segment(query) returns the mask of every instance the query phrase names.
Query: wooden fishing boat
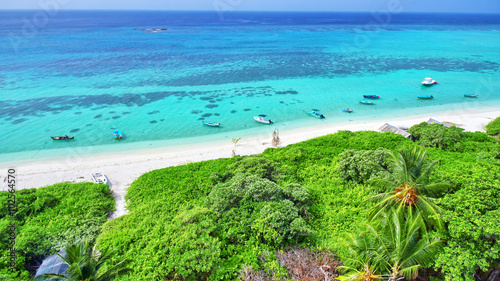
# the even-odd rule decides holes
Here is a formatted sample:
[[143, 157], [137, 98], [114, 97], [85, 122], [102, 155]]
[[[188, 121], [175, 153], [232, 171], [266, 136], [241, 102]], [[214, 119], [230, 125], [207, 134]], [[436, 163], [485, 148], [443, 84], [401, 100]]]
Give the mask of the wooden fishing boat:
[[314, 117], [318, 118], [319, 119], [324, 119], [325, 117], [324, 115], [315, 110], [311, 110], [307, 111], [307, 113]]
[[254, 116], [254, 120], [260, 123], [267, 124], [269, 124], [274, 123], [269, 119], [268, 119], [266, 115], [257, 115], [259, 116]]
[[436, 84], [437, 84], [439, 83], [431, 78], [427, 77], [427, 79], [426, 77], [422, 83], [422, 85], [426, 86], [430, 86]]
[[99, 183], [108, 184], [108, 180], [107, 178], [104, 174], [100, 173], [92, 173], [91, 176], [92, 180], [96, 183]]
[[429, 96], [418, 96], [419, 99], [433, 99], [433, 96], [431, 95]]
[[118, 129], [116, 129], [113, 131], [113, 135], [115, 139], [122, 139], [123, 136], [120, 130]]
[[350, 113], [354, 111], [353, 110], [346, 108], [348, 109], [342, 109], [343, 113], [344, 112]]
[[220, 122], [209, 122], [203, 121], [203, 124], [209, 126], [214, 127], [218, 127], [220, 126]]
[[52, 136], [50, 137], [54, 140], [65, 140], [74, 139], [74, 137], [73, 136], [69, 136], [65, 135], [66, 136]]
[[361, 100], [360, 103], [369, 105], [373, 105], [374, 104], [373, 101], [369, 101]]
[[478, 94], [464, 94], [464, 97], [474, 98], [478, 97]]
[[373, 99], [378, 99], [381, 97], [378, 95], [363, 95], [364, 98]]

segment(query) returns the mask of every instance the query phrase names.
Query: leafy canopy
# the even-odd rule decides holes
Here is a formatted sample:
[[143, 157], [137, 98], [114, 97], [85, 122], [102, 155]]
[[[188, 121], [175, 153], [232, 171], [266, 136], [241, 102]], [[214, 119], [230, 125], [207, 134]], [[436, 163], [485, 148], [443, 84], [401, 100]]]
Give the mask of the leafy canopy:
[[454, 150], [455, 144], [459, 142], [463, 135], [463, 129], [459, 128], [455, 126], [447, 127], [441, 124], [429, 124], [425, 122], [421, 123], [413, 126], [407, 131], [412, 134], [412, 136], [416, 138], [417, 143], [425, 147], [433, 147], [443, 149], [449, 149]]

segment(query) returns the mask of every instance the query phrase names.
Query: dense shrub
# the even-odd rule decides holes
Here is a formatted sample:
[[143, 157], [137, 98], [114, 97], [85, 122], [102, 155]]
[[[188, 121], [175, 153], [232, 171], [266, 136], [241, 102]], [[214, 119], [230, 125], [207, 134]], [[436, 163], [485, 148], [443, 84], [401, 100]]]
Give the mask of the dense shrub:
[[232, 159], [233, 160], [231, 164], [229, 164], [227, 170], [222, 173], [214, 173], [209, 176], [215, 183], [224, 182], [231, 178], [236, 174], [246, 174], [255, 175], [261, 178], [265, 178], [275, 182], [279, 179], [279, 174], [275, 164], [272, 160], [262, 157], [262, 155], [257, 155], [253, 156], [247, 156], [243, 157], [237, 156]]
[[383, 148], [379, 148], [375, 150], [358, 150], [352, 149], [346, 150], [339, 155], [339, 168], [340, 178], [347, 181], [351, 181], [358, 184], [366, 183], [369, 180], [375, 178], [379, 169], [387, 169], [387, 158], [389, 150]]
[[474, 276], [486, 272], [493, 266], [497, 265], [500, 254], [500, 174], [498, 168], [490, 171], [489, 176], [485, 174], [482, 179], [478, 178], [455, 193], [442, 198], [441, 203], [447, 211], [443, 219], [448, 223], [447, 243], [443, 251], [436, 260], [436, 267], [441, 268], [447, 280], [476, 280]]
[[243, 243], [250, 237], [255, 237], [258, 242], [274, 246], [282, 246], [291, 241], [296, 242], [301, 238], [311, 234], [311, 230], [307, 224], [306, 219], [309, 200], [309, 191], [297, 185], [289, 185], [282, 187], [266, 179], [260, 178], [254, 175], [238, 174], [228, 182], [217, 185], [206, 199], [205, 205], [210, 206], [219, 214], [218, 227], [222, 239], [237, 244]]
[[497, 118], [491, 122], [486, 126], [486, 131], [488, 135], [493, 135], [498, 136], [500, 133], [500, 117]]
[[[101, 231], [101, 227], [108, 219], [107, 214], [114, 209], [115, 202], [107, 185], [87, 183], [73, 184], [63, 183], [37, 189], [21, 190], [16, 192], [16, 199], [18, 211], [14, 218], [17, 225], [17, 234], [15, 244], [17, 252], [17, 273], [10, 274], [10, 278], [26, 279], [29, 275], [26, 270], [31, 265], [39, 263], [46, 257], [62, 249], [71, 244], [83, 241], [94, 241]], [[0, 192], [0, 250], [2, 254], [0, 258], [0, 274], [9, 274], [8, 253], [9, 240], [7, 236], [11, 233], [6, 229], [11, 219], [7, 214], [7, 200], [9, 192]]]
[[455, 126], [447, 127], [441, 124], [429, 124], [425, 122], [421, 123], [413, 126], [407, 131], [415, 137], [417, 142], [421, 145], [425, 147], [434, 147], [443, 149], [458, 150], [453, 146], [459, 142], [463, 135], [462, 132], [464, 130]]

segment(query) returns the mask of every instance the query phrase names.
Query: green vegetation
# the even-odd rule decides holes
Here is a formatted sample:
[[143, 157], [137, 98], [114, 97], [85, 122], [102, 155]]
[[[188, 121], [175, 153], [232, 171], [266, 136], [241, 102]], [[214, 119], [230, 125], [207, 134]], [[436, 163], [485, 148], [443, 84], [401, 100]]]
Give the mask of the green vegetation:
[[429, 163], [426, 160], [426, 154], [423, 148], [414, 147], [413, 149], [409, 149], [403, 150], [394, 155], [391, 151], [389, 159], [391, 172], [384, 170], [387, 179], [378, 179], [372, 182], [373, 185], [377, 185], [385, 188], [385, 192], [374, 196], [371, 198], [380, 201], [374, 208], [370, 216], [372, 219], [388, 209], [397, 209], [398, 212], [406, 212], [410, 214], [419, 211], [425, 219], [426, 223], [437, 228], [444, 228], [443, 223], [441, 219], [442, 209], [433, 202], [435, 199], [429, 196], [438, 196], [444, 192], [449, 186], [444, 183], [431, 183], [429, 179], [438, 160]]
[[454, 126], [447, 128], [446, 126], [439, 124], [429, 124], [425, 122], [412, 126], [408, 131], [410, 133], [416, 138], [417, 143], [425, 147], [434, 147], [444, 149], [452, 149], [462, 137], [462, 133], [463, 129]]
[[[20, 190], [15, 193], [18, 212], [12, 218], [8, 214], [8, 192], [0, 192], [0, 249], [2, 253], [0, 260], [0, 276], [23, 280], [29, 279], [28, 266], [41, 262], [43, 258], [51, 255], [65, 248], [69, 245], [83, 241], [94, 241], [101, 232], [101, 227], [108, 219], [107, 214], [114, 209], [115, 202], [107, 185], [86, 183], [74, 184], [63, 183], [37, 189]], [[11, 272], [9, 261], [10, 245], [10, 231], [9, 226], [12, 221], [16, 224], [16, 233], [15, 246], [17, 253], [16, 266], [17, 272]]]
[[490, 135], [499, 136], [500, 132], [500, 116], [493, 121], [489, 123], [486, 127], [486, 131], [488, 135]]
[[323, 280], [343, 274], [343, 280], [409, 280], [417, 276], [433, 280], [474, 280], [475, 276], [486, 277], [491, 269], [497, 267], [500, 256], [499, 238], [500, 228], [500, 161], [495, 158], [499, 151], [497, 140], [483, 133], [462, 132], [460, 128], [418, 124], [410, 129], [417, 137], [417, 143], [392, 133], [344, 131], [282, 148], [268, 149], [260, 155], [213, 160], [157, 170], [143, 175], [130, 186], [126, 197], [129, 214], [105, 223], [97, 240], [101, 251], [117, 249], [109, 264], [104, 265], [103, 270], [124, 259], [130, 259], [129, 274], [115, 278], [122, 281], [159, 280], [292, 280]]
[[382, 276], [389, 280], [400, 280], [401, 276], [408, 280], [412, 280], [417, 277], [419, 269], [425, 265], [431, 263], [433, 259], [438, 252], [442, 245], [439, 238], [430, 239], [427, 235], [426, 226], [420, 214], [412, 215], [407, 215], [393, 209], [381, 214], [377, 222], [373, 222], [349, 237], [346, 243], [352, 257], [351, 260], [360, 266], [354, 268], [344, 267], [353, 271], [353, 273], [347, 273], [343, 280], [365, 280], [361, 278], [366, 275], [373, 275], [371, 279]]
[[69, 266], [64, 275], [52, 274], [48, 273], [38, 276], [33, 280], [38, 281], [107, 281], [112, 280], [119, 274], [125, 273], [127, 271], [126, 266], [128, 260], [121, 261], [107, 269], [105, 272], [99, 272], [101, 267], [113, 257], [113, 251], [105, 251], [101, 252], [97, 250], [95, 246], [91, 248], [91, 244], [83, 242], [69, 246], [65, 249], [66, 257], [62, 255], [56, 254]]
[[[499, 206], [483, 197], [461, 200], [452, 196], [475, 194], [466, 191], [488, 172], [489, 193], [500, 192], [500, 185], [494, 183], [500, 179], [499, 167], [494, 157], [498, 151], [497, 141], [480, 133], [460, 133], [460, 137], [423, 150], [411, 141], [390, 133], [343, 131], [335, 134], [278, 149], [269, 149], [259, 156], [239, 157], [196, 163], [154, 171], [140, 177], [129, 189], [127, 198], [131, 212], [126, 216], [109, 222], [99, 240], [102, 246], [120, 249], [117, 259], [128, 258], [132, 260], [132, 272], [119, 280], [231, 280], [261, 276], [276, 280], [301, 279], [291, 267], [282, 268], [282, 252], [297, 244], [313, 251], [333, 250], [340, 259], [355, 272], [372, 271], [373, 276], [391, 277], [414, 276], [418, 273], [435, 272], [432, 277], [439, 280], [453, 280], [458, 271], [465, 272], [468, 277], [486, 271], [494, 265], [499, 256], [495, 250], [485, 255], [480, 254], [488, 249], [496, 249], [498, 243], [493, 233], [500, 233], [495, 219]], [[425, 204], [411, 212], [394, 212], [400, 204], [387, 204], [376, 219], [369, 221], [369, 214], [377, 204], [369, 199], [382, 192], [394, 197], [394, 190], [407, 183], [406, 194], [415, 193], [414, 204]], [[452, 229], [453, 225], [471, 223], [468, 219], [454, 220], [473, 202], [477, 202], [487, 221], [477, 221], [469, 228]], [[349, 239], [341, 239], [350, 233], [354, 239], [371, 241], [371, 254], [354, 251]], [[400, 236], [410, 242], [402, 253], [401, 244], [389, 239], [395, 230], [401, 231]], [[464, 263], [459, 259], [448, 257], [459, 254], [471, 240], [476, 243], [465, 251], [471, 259]], [[360, 256], [372, 256], [375, 252], [379, 253], [377, 259], [358, 262]], [[482, 222], [490, 227], [474, 233], [474, 227], [480, 227]], [[375, 187], [370, 184], [374, 179], [379, 184]], [[414, 207], [404, 205], [405, 211]], [[441, 232], [428, 232], [435, 229]]]

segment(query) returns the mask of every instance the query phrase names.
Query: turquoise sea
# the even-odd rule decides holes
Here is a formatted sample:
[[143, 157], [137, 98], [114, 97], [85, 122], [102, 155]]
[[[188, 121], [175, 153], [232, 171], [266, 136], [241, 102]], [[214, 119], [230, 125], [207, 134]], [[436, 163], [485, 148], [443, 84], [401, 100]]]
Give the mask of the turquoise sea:
[[[452, 110], [459, 112], [500, 105], [500, 17], [496, 15], [420, 14], [397, 14], [379, 21], [372, 14], [342, 13], [299, 13], [229, 12], [220, 17], [216, 12], [161, 12], [61, 11], [41, 17], [39, 11], [0, 11], [0, 163], [67, 156], [68, 152], [77, 150], [82, 154], [139, 149], [196, 142], [223, 140], [255, 134], [270, 134], [276, 128], [282, 131], [321, 124], [379, 120]], [[363, 94], [374, 94], [382, 96], [373, 106], [359, 104]], [[275, 123], [271, 126], [256, 123], [252, 117], [259, 114], [267, 114]], [[305, 114], [308, 109], [318, 109], [327, 117], [323, 121]], [[421, 82], [426, 77], [431, 77], [440, 83], [431, 87], [422, 87]], [[119, 128], [124, 134], [124, 140], [114, 141], [112, 128]], [[49, 136], [74, 135], [72, 141], [53, 141]], [[203, 126], [202, 121], [220, 122], [222, 126], [218, 128]], [[417, 95], [434, 95], [434, 100], [418, 100]], [[477, 99], [464, 98], [464, 94], [479, 94]], [[341, 112], [346, 107], [355, 110], [352, 114]], [[160, 32], [151, 32], [151, 28], [168, 29]]]

